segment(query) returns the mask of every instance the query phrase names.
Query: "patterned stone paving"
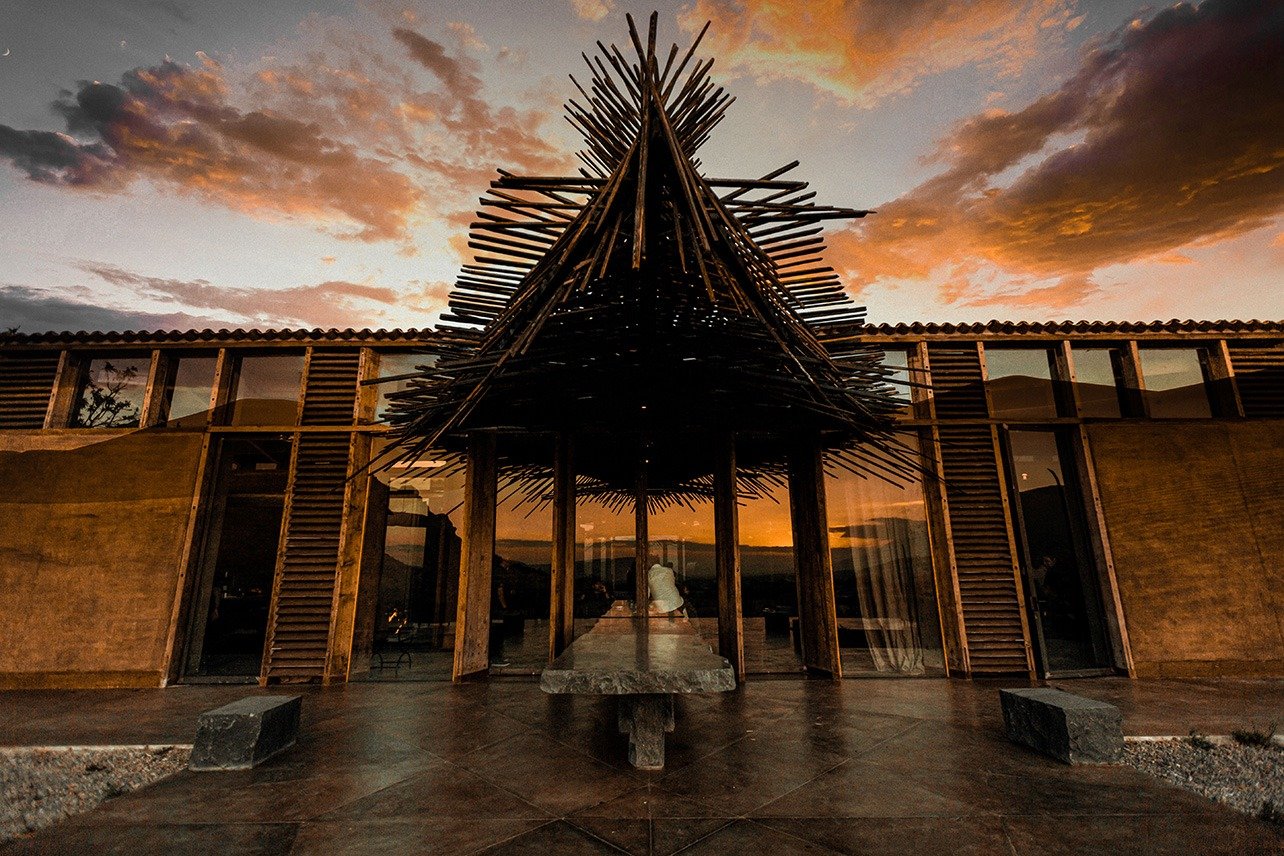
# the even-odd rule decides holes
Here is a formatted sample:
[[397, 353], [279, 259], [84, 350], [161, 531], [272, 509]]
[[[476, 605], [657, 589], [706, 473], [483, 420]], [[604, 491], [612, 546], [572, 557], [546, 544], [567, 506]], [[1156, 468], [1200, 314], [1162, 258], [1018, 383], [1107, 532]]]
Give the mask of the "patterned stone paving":
[[[494, 679], [457, 687], [444, 683], [381, 683], [305, 689], [303, 736], [296, 748], [252, 771], [180, 774], [0, 849], [3, 854], [370, 854], [815, 854], [1278, 854], [1284, 842], [1277, 829], [1122, 767], [1069, 768], [1004, 742], [995, 683], [942, 680], [752, 680], [735, 693], [680, 698], [665, 771], [645, 774], [628, 766], [610, 698], [545, 696], [532, 680]], [[190, 742], [196, 713], [261, 689], [223, 686], [151, 690], [0, 693], [0, 745]], [[1151, 681], [1099, 680], [1058, 683], [1064, 688], [1121, 704], [1127, 733], [1222, 733], [1284, 711], [1284, 681]]]

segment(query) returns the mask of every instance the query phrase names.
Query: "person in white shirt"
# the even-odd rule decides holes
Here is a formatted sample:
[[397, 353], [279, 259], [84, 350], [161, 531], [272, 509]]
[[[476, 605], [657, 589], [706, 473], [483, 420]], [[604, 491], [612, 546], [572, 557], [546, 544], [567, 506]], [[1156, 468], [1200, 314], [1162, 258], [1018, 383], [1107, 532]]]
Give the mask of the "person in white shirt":
[[650, 611], [654, 614], [668, 615], [673, 614], [679, 614], [684, 604], [684, 600], [677, 588], [673, 568], [669, 565], [655, 562], [648, 571], [648, 579], [650, 598]]

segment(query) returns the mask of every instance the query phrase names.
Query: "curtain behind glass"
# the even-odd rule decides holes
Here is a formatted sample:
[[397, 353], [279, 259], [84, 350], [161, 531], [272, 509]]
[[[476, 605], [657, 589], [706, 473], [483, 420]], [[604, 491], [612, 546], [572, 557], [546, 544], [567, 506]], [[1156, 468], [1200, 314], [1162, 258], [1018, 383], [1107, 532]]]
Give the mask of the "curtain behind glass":
[[919, 675], [939, 664], [940, 657], [931, 558], [922, 489], [918, 482], [901, 488], [873, 478], [865, 479], [845, 472], [828, 480], [830, 540], [838, 599], [840, 645], [844, 650], [844, 671], [874, 670], [880, 673]]

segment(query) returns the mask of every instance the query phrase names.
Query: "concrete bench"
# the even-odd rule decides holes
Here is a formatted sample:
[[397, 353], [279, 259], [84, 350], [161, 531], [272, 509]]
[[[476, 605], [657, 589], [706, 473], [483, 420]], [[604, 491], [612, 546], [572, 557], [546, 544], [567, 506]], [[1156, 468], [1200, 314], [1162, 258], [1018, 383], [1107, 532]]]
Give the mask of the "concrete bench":
[[628, 759], [638, 769], [658, 770], [664, 767], [665, 734], [674, 730], [673, 696], [677, 694], [730, 691], [736, 688], [735, 672], [726, 659], [715, 654], [686, 618], [666, 617], [632, 617], [623, 601], [619, 601], [590, 631], [579, 638], [541, 674], [541, 689], [551, 694], [615, 695], [619, 697], [618, 728], [629, 737]]
[[189, 765], [192, 770], [225, 770], [248, 769], [289, 748], [296, 742], [300, 722], [301, 696], [251, 696], [201, 714]]
[[1090, 764], [1113, 763], [1120, 760], [1123, 750], [1122, 715], [1118, 708], [1107, 703], [1078, 696], [1051, 688], [1001, 689], [1000, 698], [1008, 739], [1069, 764]]

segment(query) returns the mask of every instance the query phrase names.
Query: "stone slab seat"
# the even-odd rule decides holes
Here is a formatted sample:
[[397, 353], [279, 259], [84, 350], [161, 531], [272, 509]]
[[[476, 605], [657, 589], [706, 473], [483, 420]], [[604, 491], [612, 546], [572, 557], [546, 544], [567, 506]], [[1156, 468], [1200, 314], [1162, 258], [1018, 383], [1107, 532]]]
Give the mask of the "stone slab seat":
[[624, 603], [619, 601], [592, 629], [578, 639], [541, 674], [541, 690], [551, 694], [610, 695], [620, 697], [618, 723], [620, 731], [629, 735], [629, 762], [639, 769], [657, 770], [664, 768], [664, 734], [674, 730], [673, 695], [735, 690], [736, 676], [728, 660], [715, 654], [684, 617], [632, 617]]
[[301, 696], [268, 695], [247, 697], [201, 714], [189, 765], [192, 770], [230, 770], [251, 768], [294, 745], [298, 736], [301, 708]]
[[1008, 739], [1069, 764], [1105, 764], [1118, 762], [1123, 754], [1122, 713], [1114, 705], [1047, 687], [1000, 690], [1000, 698]]

